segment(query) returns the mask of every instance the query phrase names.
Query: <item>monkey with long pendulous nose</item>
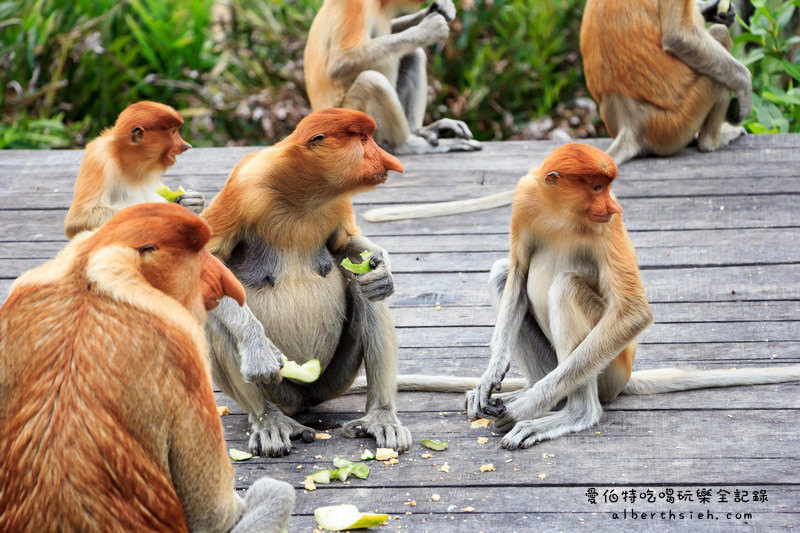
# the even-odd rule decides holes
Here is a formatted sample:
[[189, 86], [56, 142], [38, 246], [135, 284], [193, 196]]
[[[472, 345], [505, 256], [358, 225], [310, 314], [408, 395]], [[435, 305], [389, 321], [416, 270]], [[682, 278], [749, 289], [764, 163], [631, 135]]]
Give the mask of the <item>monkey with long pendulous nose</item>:
[[[360, 234], [356, 226], [350, 196], [385, 182], [389, 170], [403, 171], [400, 161], [378, 147], [372, 136], [376, 123], [361, 111], [325, 108], [306, 117], [289, 137], [269, 148], [249, 155], [235, 167], [222, 190], [203, 214], [214, 232], [208, 248], [230, 267], [245, 287], [249, 306], [277, 347], [289, 358], [300, 363], [313, 358], [320, 359], [323, 369], [320, 379], [308, 385], [286, 379], [277, 384], [244, 380], [236, 343], [212, 316], [208, 324], [214, 381], [249, 413], [252, 426], [250, 445], [252, 452], [278, 456], [289, 453], [292, 439], [313, 440], [314, 431], [293, 420], [290, 415], [342, 394], [350, 386], [364, 361], [367, 381], [366, 416], [344, 425], [345, 436], [375, 436], [378, 446], [406, 450], [410, 447], [410, 432], [399, 422], [395, 411], [397, 342], [385, 298], [394, 291], [387, 253]], [[339, 266], [345, 256], [359, 262], [360, 252], [371, 251], [372, 272], [356, 275]]]

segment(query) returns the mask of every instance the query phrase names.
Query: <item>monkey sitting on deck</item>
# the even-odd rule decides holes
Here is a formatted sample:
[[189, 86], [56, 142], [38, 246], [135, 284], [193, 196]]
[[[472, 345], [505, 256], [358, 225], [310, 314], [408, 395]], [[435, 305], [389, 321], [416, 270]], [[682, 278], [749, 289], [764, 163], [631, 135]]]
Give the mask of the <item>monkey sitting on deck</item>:
[[[99, 137], [87, 145], [76, 181], [74, 199], [65, 219], [65, 232], [70, 239], [81, 231], [97, 229], [122, 208], [144, 202], [168, 202], [155, 191], [162, 186], [161, 173], [175, 163], [175, 157], [191, 147], [182, 138], [179, 131], [184, 119], [172, 107], [154, 102], [142, 101], [130, 105], [121, 112], [113, 127], [104, 131]], [[224, 298], [212, 313], [235, 338], [242, 356], [242, 371], [248, 380], [279, 380], [278, 372], [282, 366], [281, 353], [264, 334], [262, 326], [246, 306], [239, 306], [229, 298]], [[188, 191], [176, 201], [196, 214], [203, 210], [205, 203], [202, 193]]]
[[[413, 154], [477, 150], [481, 148], [464, 122], [451, 119], [441, 119], [423, 128], [428, 89], [426, 67], [427, 57], [422, 47], [445, 40], [450, 32], [446, 22], [455, 18], [456, 10], [452, 0], [434, 0], [428, 7], [408, 15], [394, 18], [399, 9], [421, 4], [425, 0], [325, 0], [311, 26], [304, 56], [304, 69], [308, 95], [313, 109], [340, 107], [360, 110], [371, 116], [377, 123], [375, 140], [397, 154]], [[446, 130], [456, 137], [452, 139], [440, 138]]]
[[714, 8], [719, 1], [696, 5], [694, 0], [645, 0], [633, 3], [617, 0], [588, 0], [582, 19], [580, 41], [585, 74], [589, 91], [598, 103], [600, 114], [608, 130], [615, 138], [608, 152], [618, 165], [643, 154], [672, 155], [696, 138], [700, 151], [712, 151], [726, 145], [746, 132], [743, 128], [725, 122], [730, 100], [730, 91], [734, 91], [739, 107], [733, 119], [738, 123], [749, 115], [751, 110], [751, 78], [748, 69], [731, 55], [732, 42], [726, 26], [717, 23], [706, 31], [703, 16], [731, 24], [733, 16], [720, 18]]
[[[491, 270], [489, 286], [497, 312], [488, 368], [467, 397], [467, 415], [497, 417], [496, 426], [507, 433], [500, 444], [506, 448], [528, 447], [534, 443], [591, 427], [599, 422], [602, 412], [601, 401], [610, 401], [620, 394], [645, 394], [724, 386], [775, 383], [800, 380], [800, 366], [701, 371], [666, 368], [631, 373], [638, 334], [653, 321], [640, 277], [635, 252], [621, 219], [622, 209], [610, 191], [618, 170], [608, 154], [588, 145], [573, 143], [558, 147], [536, 168], [518, 182], [512, 206], [509, 258], [497, 261]], [[492, 391], [500, 389], [513, 357], [527, 377], [522, 389], [492, 397]], [[427, 387], [410, 386], [413, 376], [399, 376], [401, 390], [430, 390], [469, 381], [462, 378], [438, 378]], [[565, 397], [567, 403], [559, 412], [552, 409]], [[506, 390], [513, 390], [520, 383], [506, 383]]]
[[[214, 233], [208, 247], [243, 281], [251, 310], [261, 320], [268, 335], [289, 358], [299, 363], [318, 357], [324, 370], [318, 380], [308, 384], [284, 380], [278, 384], [245, 381], [241, 374], [237, 347], [212, 317], [207, 324], [215, 383], [249, 413], [252, 430], [249, 447], [253, 453], [280, 456], [290, 452], [292, 439], [313, 440], [315, 432], [289, 416], [342, 394], [351, 384], [364, 361], [367, 383], [366, 416], [344, 425], [346, 437], [374, 435], [378, 446], [404, 451], [410, 447], [410, 433], [397, 418], [395, 406], [397, 342], [387, 304], [383, 300], [394, 292], [387, 253], [364, 237], [356, 226], [350, 196], [385, 182], [388, 170], [403, 171], [400, 161], [378, 147], [372, 137], [376, 122], [359, 110], [329, 109], [314, 112], [301, 121], [292, 135], [270, 148], [248, 155], [233, 170], [227, 182], [203, 214]], [[373, 271], [356, 276], [339, 265], [346, 256], [360, 263], [359, 253], [371, 250]]]
[[207, 311], [225, 294], [243, 304], [245, 291], [229, 270], [203, 248], [211, 233], [201, 218], [176, 205], [146, 204], [123, 209], [95, 233], [84, 232], [71, 241], [55, 259], [20, 276], [0, 312], [0, 509], [0, 531], [231, 531], [283, 531], [295, 500], [290, 485], [266, 477], [255, 482], [243, 500], [234, 493], [233, 476], [210, 381], [206, 340], [201, 325]]

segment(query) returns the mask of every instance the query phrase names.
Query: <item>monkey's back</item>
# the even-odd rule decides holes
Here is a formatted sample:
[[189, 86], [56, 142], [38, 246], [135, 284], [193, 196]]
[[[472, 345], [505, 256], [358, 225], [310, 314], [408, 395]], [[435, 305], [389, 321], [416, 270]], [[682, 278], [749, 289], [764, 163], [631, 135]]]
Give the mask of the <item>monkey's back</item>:
[[12, 375], [15, 381], [0, 390], [0, 400], [7, 408], [0, 432], [0, 508], [0, 531], [140, 531], [187, 530], [183, 510], [165, 465], [167, 444], [141, 428], [165, 435], [166, 412], [150, 375], [165, 347], [163, 337], [147, 342], [133, 331], [151, 319], [127, 305], [123, 316], [119, 304], [86, 291], [76, 283], [66, 282], [19, 287], [0, 310], [0, 331], [14, 333], [0, 338], [1, 374]]
[[649, 103], [666, 110], [674, 110], [683, 105], [683, 93], [700, 77], [690, 67], [663, 49], [659, 15], [658, 0], [644, 0], [633, 2], [622, 0], [588, 0], [583, 14], [580, 37], [580, 45], [585, 75], [590, 93], [600, 104], [606, 94], [618, 94]]

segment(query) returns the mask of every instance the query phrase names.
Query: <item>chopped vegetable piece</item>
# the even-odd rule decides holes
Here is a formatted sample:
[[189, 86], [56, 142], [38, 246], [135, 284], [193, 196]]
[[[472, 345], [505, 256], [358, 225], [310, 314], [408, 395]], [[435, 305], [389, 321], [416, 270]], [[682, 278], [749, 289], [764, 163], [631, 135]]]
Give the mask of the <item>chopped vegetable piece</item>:
[[332, 480], [335, 474], [337, 479], [342, 481], [346, 481], [349, 476], [353, 471], [353, 466], [348, 466], [346, 467], [340, 468], [337, 470], [331, 470], [331, 474]]
[[341, 531], [351, 529], [367, 528], [381, 524], [389, 519], [389, 514], [361, 513], [355, 505], [344, 504], [317, 508], [314, 512], [315, 518], [320, 527], [333, 531]]
[[375, 455], [376, 459], [380, 461], [386, 461], [390, 459], [398, 457], [398, 452], [389, 448], [378, 448]]
[[307, 481], [309, 479], [316, 483], [325, 484], [329, 484], [332, 477], [330, 472], [336, 472], [338, 476], [338, 473], [335, 469], [334, 471], [328, 470], [320, 470], [306, 476]]
[[492, 422], [492, 420], [484, 418], [481, 418], [471, 422], [471, 428], [475, 429], [476, 428], [484, 428], [489, 426]]
[[370, 467], [363, 463], [353, 464], [353, 470], [352, 472], [354, 476], [360, 479], [366, 479], [370, 472]]
[[283, 377], [307, 383], [315, 382], [319, 377], [321, 373], [321, 364], [319, 359], [312, 359], [306, 362], [302, 365], [298, 365], [296, 362], [289, 360], [284, 354], [283, 359], [284, 365], [279, 374]]
[[362, 451], [361, 458], [362, 461], [370, 460], [374, 460], [375, 456], [369, 449], [365, 449], [363, 453]]
[[217, 406], [217, 411], [219, 416], [223, 416], [231, 414], [231, 413], [230, 409], [226, 406]]
[[491, 463], [480, 466], [480, 471], [482, 472], [486, 472], [495, 471], [495, 468], [493, 464], [492, 465]]
[[181, 186], [177, 190], [173, 191], [167, 186], [165, 185], [158, 188], [155, 192], [170, 202], [176, 202], [179, 198], [185, 194], [185, 192]]
[[718, 5], [717, 12], [719, 14], [725, 13], [729, 10], [730, 6], [730, 0], [721, 0]]
[[347, 459], [340, 457], [336, 457], [333, 461], [334, 466], [338, 468], [353, 467], [355, 463]]
[[370, 259], [375, 252], [364, 250], [360, 255], [363, 261], [360, 263], [354, 263], [348, 258], [346, 258], [340, 263], [343, 268], [357, 274], [364, 274], [373, 270], [372, 266], [370, 264]]
[[241, 461], [248, 460], [254, 456], [250, 453], [236, 449], [231, 448], [229, 451], [229, 456], [235, 461]]
[[449, 445], [447, 441], [431, 440], [421, 440], [421, 444], [427, 448], [438, 451], [441, 451], [447, 449]]

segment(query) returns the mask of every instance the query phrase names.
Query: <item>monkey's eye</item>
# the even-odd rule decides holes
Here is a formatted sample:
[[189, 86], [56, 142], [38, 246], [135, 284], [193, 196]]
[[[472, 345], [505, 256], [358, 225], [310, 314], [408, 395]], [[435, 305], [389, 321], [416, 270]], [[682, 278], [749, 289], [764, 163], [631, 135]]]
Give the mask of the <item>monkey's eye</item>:
[[595, 191], [599, 191], [602, 190], [603, 186], [602, 184], [599, 184], [593, 187], [594, 192]]
[[368, 142], [369, 138], [367, 135], [362, 135], [361, 138], [361, 142], [364, 144]]
[[142, 255], [148, 254], [157, 250], [158, 249], [156, 245], [154, 244], [148, 244], [138, 248], [138, 252]]
[[325, 136], [324, 134], [315, 134], [310, 140], [308, 144], [312, 147], [317, 145], [321, 143]]

